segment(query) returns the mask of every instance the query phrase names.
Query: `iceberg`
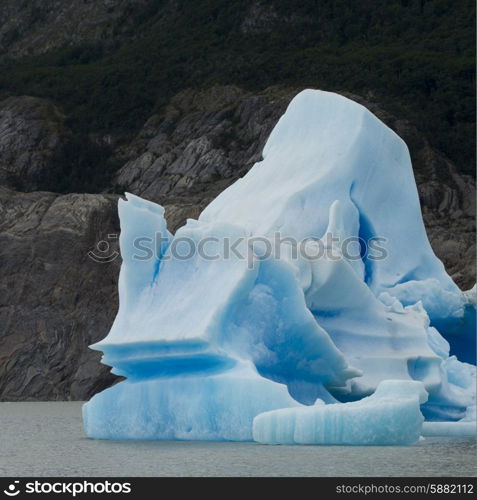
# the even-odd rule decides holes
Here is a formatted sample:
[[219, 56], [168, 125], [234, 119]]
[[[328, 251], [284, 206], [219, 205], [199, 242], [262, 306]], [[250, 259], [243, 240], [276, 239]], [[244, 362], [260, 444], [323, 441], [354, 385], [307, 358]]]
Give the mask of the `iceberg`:
[[420, 405], [427, 400], [427, 394], [421, 382], [411, 381], [387, 380], [380, 383], [373, 394], [357, 402], [328, 404], [318, 399], [314, 405], [291, 408], [286, 408], [265, 412], [256, 416], [253, 422], [253, 436], [255, 441], [267, 444], [309, 444], [332, 445], [402, 445], [411, 444], [419, 439], [424, 419], [420, 411]]
[[100, 439], [181, 440], [252, 441], [252, 422], [256, 415], [272, 409], [299, 405], [288, 393], [284, 385], [278, 384], [257, 375], [256, 371], [245, 365], [230, 370], [206, 376], [202, 373], [195, 376], [162, 377], [158, 383], [153, 379], [137, 383], [127, 380], [116, 385], [92, 399], [85, 408], [84, 417], [84, 426], [87, 435]]
[[[280, 435], [270, 427], [283, 420], [262, 415], [286, 415], [288, 433], [294, 416], [306, 417], [328, 430], [313, 429], [311, 440], [330, 443], [335, 435], [340, 443], [387, 444], [404, 429], [413, 440], [421, 429], [421, 413], [428, 422], [459, 422], [475, 403], [475, 291], [461, 292], [434, 254], [426, 236], [408, 150], [404, 142], [363, 106], [334, 93], [306, 89], [294, 98], [272, 132], [263, 150], [263, 160], [211, 202], [196, 221], [191, 219], [173, 235], [168, 231], [163, 207], [128, 193], [119, 201], [121, 265], [119, 281], [119, 310], [108, 336], [91, 348], [104, 352], [102, 362], [127, 379], [95, 396], [83, 406], [84, 428], [88, 437], [110, 439], [183, 439], [248, 441], [261, 421], [267, 422], [265, 435]], [[348, 414], [362, 417], [363, 425], [351, 426]], [[417, 387], [407, 399], [399, 388]], [[384, 396], [387, 389], [396, 396], [396, 405]]]

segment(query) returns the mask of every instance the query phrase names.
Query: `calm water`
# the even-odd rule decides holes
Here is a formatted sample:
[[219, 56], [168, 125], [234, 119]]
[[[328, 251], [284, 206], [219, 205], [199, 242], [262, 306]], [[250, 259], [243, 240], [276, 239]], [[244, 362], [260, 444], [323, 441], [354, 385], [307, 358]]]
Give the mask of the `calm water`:
[[471, 438], [453, 439], [428, 438], [411, 447], [363, 447], [269, 446], [252, 443], [98, 441], [87, 439], [82, 432], [81, 403], [72, 402], [42, 403], [0, 403], [0, 476], [370, 476], [476, 476], [476, 441]]

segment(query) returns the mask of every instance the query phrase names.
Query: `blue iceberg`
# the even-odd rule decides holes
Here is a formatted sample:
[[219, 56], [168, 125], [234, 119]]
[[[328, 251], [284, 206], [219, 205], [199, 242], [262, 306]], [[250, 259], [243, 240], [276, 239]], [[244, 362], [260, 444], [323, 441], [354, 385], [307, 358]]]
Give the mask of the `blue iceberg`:
[[[294, 416], [311, 417], [314, 428], [304, 441], [321, 443], [406, 444], [418, 438], [424, 416], [428, 422], [456, 422], [466, 417], [467, 409], [475, 404], [475, 291], [461, 292], [434, 254], [426, 236], [408, 150], [404, 142], [364, 107], [337, 94], [307, 89], [296, 96], [268, 138], [261, 161], [208, 205], [197, 220], [190, 220], [173, 235], [167, 229], [163, 207], [128, 193], [119, 203], [122, 264], [119, 281], [120, 308], [108, 337], [91, 347], [103, 352], [103, 362], [127, 379], [93, 397], [83, 408], [85, 433], [91, 438], [136, 439], [252, 440], [254, 421], [262, 442], [273, 442], [281, 431], [271, 427], [282, 420], [264, 415], [287, 415], [286, 433], [290, 433]], [[362, 415], [362, 425], [351, 426], [348, 415]], [[301, 442], [299, 438], [286, 434], [285, 442]], [[412, 397], [404, 397], [405, 388], [412, 387]]]
[[314, 405], [268, 411], [258, 415], [253, 422], [253, 436], [255, 441], [268, 444], [310, 444], [333, 445], [393, 445], [412, 444], [420, 438], [424, 418], [419, 406], [427, 400], [427, 394], [421, 382], [398, 380], [387, 380], [380, 383], [372, 395], [355, 402], [327, 404], [318, 399]]

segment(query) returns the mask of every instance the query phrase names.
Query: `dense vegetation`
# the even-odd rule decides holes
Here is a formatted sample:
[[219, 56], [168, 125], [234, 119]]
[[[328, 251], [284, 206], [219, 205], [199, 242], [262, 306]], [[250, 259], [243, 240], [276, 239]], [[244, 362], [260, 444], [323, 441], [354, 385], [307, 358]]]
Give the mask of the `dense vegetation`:
[[115, 45], [89, 44], [15, 61], [4, 59], [0, 64], [0, 92], [33, 95], [51, 98], [67, 112], [72, 129], [82, 136], [91, 131], [118, 129], [133, 131], [155, 110], [160, 109], [173, 94], [186, 87], [204, 87], [215, 83], [236, 84], [252, 91], [276, 84], [349, 91], [365, 95], [369, 91], [394, 112], [413, 121], [444, 152], [455, 161], [461, 171], [473, 172], [475, 136], [475, 8], [473, 0], [302, 0], [298, 2], [279, 0], [258, 3], [251, 0], [150, 0], [145, 3], [132, 3], [111, 31], [134, 35]]

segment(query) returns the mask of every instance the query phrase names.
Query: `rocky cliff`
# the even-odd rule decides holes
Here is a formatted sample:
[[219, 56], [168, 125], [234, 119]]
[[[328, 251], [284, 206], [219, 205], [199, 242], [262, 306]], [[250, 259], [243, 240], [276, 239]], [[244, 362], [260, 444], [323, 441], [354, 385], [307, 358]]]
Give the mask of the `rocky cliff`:
[[5, 186], [24, 191], [30, 191], [40, 189], [42, 185], [52, 185], [54, 159], [58, 155], [70, 132], [64, 123], [65, 117], [56, 106], [47, 100], [26, 96], [8, 98], [0, 102], [0, 184]]
[[[86, 347], [106, 335], [117, 309], [117, 280], [120, 263], [117, 246], [118, 225], [116, 206], [119, 193], [127, 190], [164, 205], [170, 229], [174, 231], [189, 217], [195, 218], [209, 201], [247, 171], [260, 157], [265, 140], [289, 101], [301, 88], [272, 87], [257, 93], [230, 86], [213, 86], [203, 91], [187, 90], [179, 93], [157, 114], [152, 115], [133, 139], [115, 146], [114, 159], [121, 166], [114, 174], [107, 194], [60, 194], [48, 191], [36, 191], [40, 181], [43, 188], [54, 190], [54, 182], [48, 187], [48, 171], [55, 166], [55, 152], [70, 137], [63, 113], [50, 102], [30, 97], [12, 97], [0, 103], [0, 281], [0, 400], [42, 400], [85, 399], [114, 382], [114, 377], [99, 362], [99, 355]], [[428, 138], [409, 121], [397, 119], [370, 95], [364, 96], [347, 95], [364, 104], [406, 140], [411, 150], [426, 225], [432, 246], [458, 284], [466, 290], [475, 283], [475, 181], [460, 172], [443, 153], [430, 146]]]
[[113, 319], [117, 296], [116, 285], [119, 261], [114, 261], [107, 265], [99, 265], [88, 257], [88, 251], [107, 233], [117, 233], [116, 197], [99, 195], [73, 194], [63, 196], [46, 192], [19, 193], [0, 187], [0, 392], [2, 400], [42, 400], [81, 399], [109, 385], [113, 379], [106, 367], [99, 365], [99, 355], [87, 350], [86, 346], [101, 338]]

